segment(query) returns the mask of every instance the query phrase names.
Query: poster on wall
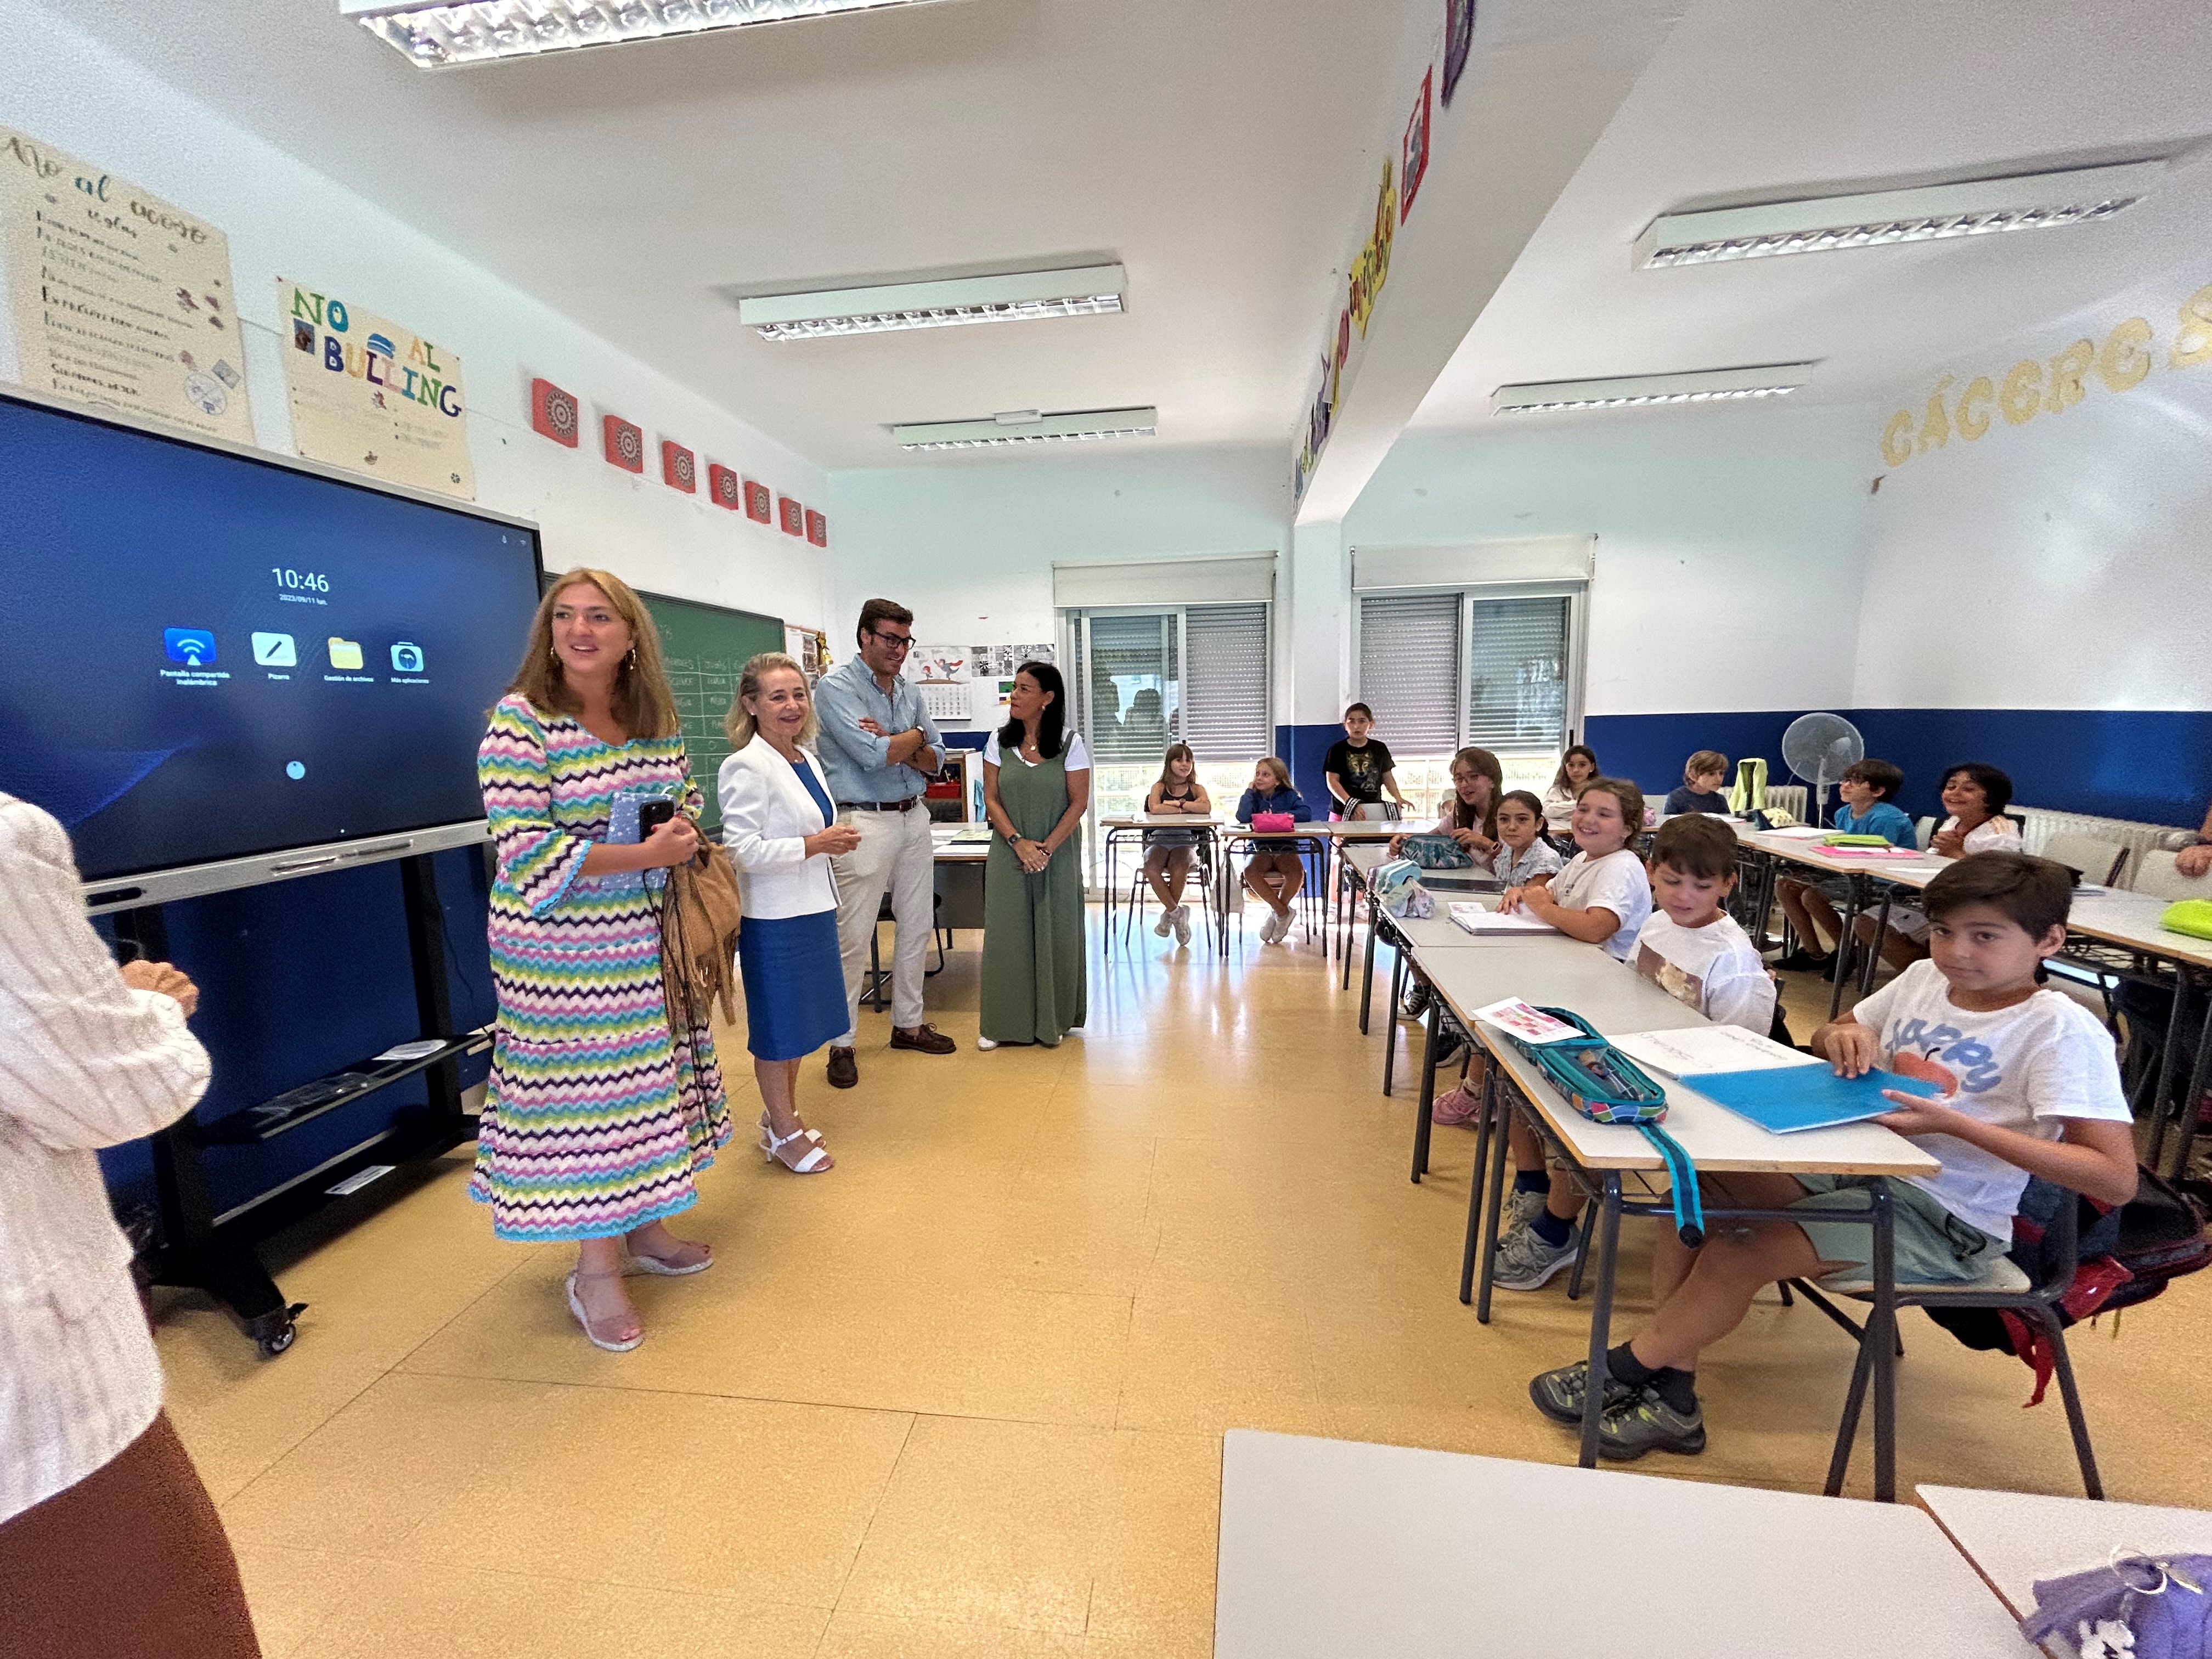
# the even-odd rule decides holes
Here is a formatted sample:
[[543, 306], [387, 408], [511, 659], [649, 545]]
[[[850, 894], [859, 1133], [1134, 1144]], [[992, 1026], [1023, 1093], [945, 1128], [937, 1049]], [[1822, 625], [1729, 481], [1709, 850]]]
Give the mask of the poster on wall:
[[1475, 21], [1476, 0], [1446, 0], [1447, 21], [1440, 102], [1448, 111], [1470, 54]]
[[996, 728], [1006, 724], [1015, 673], [1024, 663], [1032, 661], [1056, 665], [1056, 646], [1048, 643], [982, 645], [969, 647], [971, 720], [976, 725]]
[[227, 239], [221, 230], [99, 168], [5, 126], [0, 126], [0, 238], [5, 240], [6, 281], [22, 383], [32, 389], [143, 415], [240, 445], [254, 444]]
[[426, 491], [474, 500], [474, 473], [467, 443], [467, 406], [458, 355], [330, 293], [278, 276], [277, 294], [281, 326], [286, 331], [283, 356], [295, 448], [301, 456]]
[[1401, 224], [1408, 217], [1428, 163], [1433, 70], [1424, 74], [1404, 136], [1401, 159], [1401, 188], [1399, 218]]

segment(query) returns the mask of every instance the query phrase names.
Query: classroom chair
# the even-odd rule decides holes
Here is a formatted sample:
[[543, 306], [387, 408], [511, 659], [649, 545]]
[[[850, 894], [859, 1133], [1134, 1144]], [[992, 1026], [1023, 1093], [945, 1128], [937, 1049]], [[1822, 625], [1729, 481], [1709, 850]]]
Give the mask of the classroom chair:
[[[2102, 1499], [2104, 1493], [2057, 1309], [2072, 1284], [2078, 1262], [2078, 1200], [2069, 1192], [2060, 1203], [2046, 1232], [2053, 1266], [2043, 1282], [2034, 1283], [2008, 1255], [1995, 1256], [1980, 1279], [1965, 1285], [1897, 1284], [1896, 1309], [1981, 1309], [2012, 1312], [2039, 1327], [2049, 1346], [2084, 1487], [2089, 1498]], [[1842, 1491], [1870, 1376], [1872, 1358], [1863, 1328], [1828, 1301], [1823, 1289], [1860, 1301], [1871, 1299], [1872, 1284], [1866, 1279], [1839, 1279], [1817, 1287], [1802, 1280], [1787, 1281], [1786, 1289], [1794, 1289], [1840, 1325], [1857, 1334], [1858, 1351], [1825, 1487], [1827, 1495], [1838, 1496]]]
[[2127, 856], [2127, 849], [2122, 845], [2079, 833], [2063, 832], [2051, 836], [2041, 855], [2075, 871], [2081, 882], [2108, 887], [2118, 881]]
[[1915, 820], [1915, 830], [1917, 848], [1924, 852], [1931, 843], [1933, 835], [1939, 821], [1935, 816], [1926, 816]]
[[[1217, 878], [1212, 837], [1204, 836], [1191, 849], [1195, 854], [1192, 876], [1185, 886], [1185, 903], [1197, 903], [1205, 914], [1205, 930], [1211, 939], [1219, 921], [1216, 910]], [[1132, 875], [1127, 915], [1123, 921], [1122, 939], [1127, 945], [1142, 918], [1141, 910], [1153, 900], [1140, 857]]]
[[2177, 866], [2177, 854], [2172, 850], [2150, 850], [2142, 855], [2131, 885], [2134, 891], [2171, 900], [2187, 898], [2212, 898], [2212, 873], [2193, 878], [2181, 874]]

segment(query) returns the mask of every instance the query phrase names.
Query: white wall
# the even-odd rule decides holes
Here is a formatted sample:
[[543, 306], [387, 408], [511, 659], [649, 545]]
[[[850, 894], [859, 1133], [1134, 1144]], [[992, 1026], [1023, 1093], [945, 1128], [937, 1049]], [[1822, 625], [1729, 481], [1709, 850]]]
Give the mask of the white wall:
[[1136, 440], [1127, 447], [1057, 456], [1018, 450], [942, 465], [840, 471], [830, 476], [832, 539], [836, 550], [836, 598], [828, 627], [833, 653], [847, 655], [860, 605], [870, 596], [892, 597], [915, 611], [915, 634], [930, 643], [968, 645], [1037, 641], [1055, 637], [1051, 566], [1194, 556], [1280, 552], [1288, 544], [1290, 479], [1279, 449], [1271, 447], [1143, 451]]
[[[1859, 471], [1886, 473], [1869, 508], [1869, 575], [1859, 629], [1854, 703], [1867, 708], [2212, 709], [2212, 356], [2192, 367], [2173, 368], [2169, 355], [2182, 328], [2177, 310], [2212, 274], [2210, 259], [2200, 267], [2139, 283], [2105, 301], [2001, 343], [1966, 351], [1899, 392], [1893, 408], [1910, 411], [1917, 432], [1941, 373], [1950, 373], [1944, 424], [1952, 425], [1960, 396], [1978, 374], [1999, 381], [2017, 360], [2049, 360], [2078, 337], [2102, 344], [2116, 325], [2140, 316], [2151, 330], [2152, 367], [2136, 386], [2116, 393], [2089, 374], [2080, 402], [2014, 427], [1997, 413], [1978, 440], [1956, 434], [1893, 467], [1880, 453], [1887, 405], [1851, 437]], [[2212, 318], [2195, 337], [2212, 345]]]
[[1579, 417], [1479, 434], [1407, 434], [1392, 452], [1344, 521], [1346, 545], [1444, 545], [1484, 538], [1592, 533], [1599, 538], [1590, 608], [1586, 713], [1596, 714], [1781, 709], [1849, 705], [1863, 568], [1864, 507], [1874, 467], [1865, 459], [1866, 410], [1808, 407], [1659, 410]]
[[[276, 279], [280, 273], [389, 316], [460, 355], [470, 399], [471, 445], [481, 504], [543, 525], [548, 564], [599, 563], [648, 588], [815, 623], [828, 614], [829, 559], [818, 550], [705, 501], [706, 462], [716, 459], [819, 507], [827, 497], [824, 474], [781, 446], [276, 149], [21, 0], [0, 0], [0, 119], [208, 218], [228, 236], [258, 441], [277, 453], [293, 453], [278, 348]], [[529, 428], [529, 381], [534, 374], [554, 380], [583, 399], [588, 430], [573, 452]], [[600, 411], [617, 412], [647, 430], [647, 474], [628, 475], [602, 459], [597, 440]], [[698, 455], [702, 496], [687, 498], [659, 481], [660, 438], [675, 438]], [[0, 309], [0, 380], [13, 376], [15, 359]]]

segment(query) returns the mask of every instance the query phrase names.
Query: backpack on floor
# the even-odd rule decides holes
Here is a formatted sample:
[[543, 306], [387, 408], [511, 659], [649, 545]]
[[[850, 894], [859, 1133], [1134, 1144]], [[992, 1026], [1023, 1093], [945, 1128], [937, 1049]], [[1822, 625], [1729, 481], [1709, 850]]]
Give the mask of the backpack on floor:
[[[2008, 1256], [2035, 1284], [2042, 1284], [2058, 1265], [2047, 1233], [2062, 1202], [2075, 1202], [2078, 1237], [2075, 1276], [2056, 1310], [2062, 1328], [2102, 1312], [2112, 1312], [2157, 1297], [2171, 1280], [2212, 1266], [2212, 1241], [2205, 1238], [2203, 1217], [2189, 1200], [2147, 1167], [2139, 1167], [2138, 1194], [2125, 1206], [2107, 1206], [2038, 1177], [2030, 1178], [2023, 1193]], [[1929, 1308], [1929, 1315], [1967, 1347], [2012, 1353], [2036, 1373], [2030, 1406], [2042, 1401], [2055, 1362], [2040, 1328], [2007, 1310]]]

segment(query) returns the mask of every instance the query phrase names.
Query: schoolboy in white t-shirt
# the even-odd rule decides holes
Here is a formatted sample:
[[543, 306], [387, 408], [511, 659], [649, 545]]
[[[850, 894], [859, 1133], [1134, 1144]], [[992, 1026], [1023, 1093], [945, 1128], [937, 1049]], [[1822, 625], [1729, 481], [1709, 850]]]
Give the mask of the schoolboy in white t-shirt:
[[1726, 821], [1706, 814], [1671, 817], [1657, 832], [1651, 855], [1650, 882], [1656, 907], [1639, 933], [1632, 962], [1640, 974], [1712, 1021], [1737, 1025], [1763, 1036], [1771, 1030], [1778, 993], [1775, 984], [1746, 931], [1722, 908], [1735, 886], [1736, 836]]
[[[1655, 1316], [1645, 1328], [1607, 1355], [1599, 1455], [1632, 1460], [1653, 1449], [1695, 1454], [1706, 1442], [1693, 1382], [1699, 1354], [1740, 1324], [1758, 1291], [1772, 1281], [1862, 1271], [1872, 1251], [1869, 1226], [1820, 1218], [1825, 1212], [1863, 1212], [1869, 1200], [1857, 1189], [1884, 1182], [1892, 1205], [1895, 1276], [1899, 1281], [1971, 1282], [2010, 1243], [2012, 1218], [2031, 1174], [2112, 1206], [2131, 1200], [2138, 1181], [2131, 1126], [2109, 1035], [2087, 1012], [2037, 983], [2042, 959], [2063, 946], [2072, 877], [2062, 866], [2014, 853], [1966, 856], [1934, 878], [1924, 892], [1932, 956], [1814, 1035], [1813, 1045], [1844, 1075], [1859, 1075], [1878, 1065], [1943, 1085], [1936, 1097], [1889, 1091], [1897, 1109], [1874, 1120], [1919, 1143], [1943, 1164], [1929, 1177], [1734, 1175], [1705, 1179], [1732, 1207], [1794, 1209], [1801, 1221], [1728, 1224], [1693, 1253], [1662, 1229], [1654, 1264]], [[1530, 1397], [1544, 1414], [1578, 1426], [1589, 1381], [1585, 1361], [1534, 1377]]]

